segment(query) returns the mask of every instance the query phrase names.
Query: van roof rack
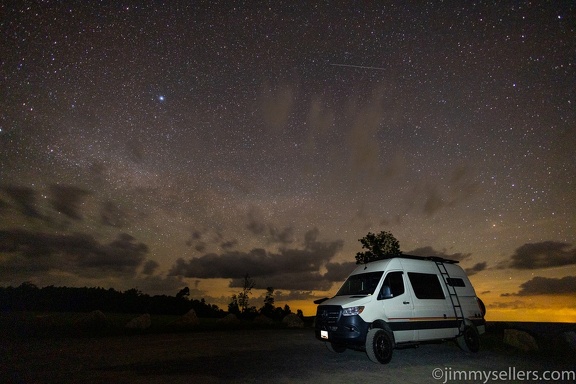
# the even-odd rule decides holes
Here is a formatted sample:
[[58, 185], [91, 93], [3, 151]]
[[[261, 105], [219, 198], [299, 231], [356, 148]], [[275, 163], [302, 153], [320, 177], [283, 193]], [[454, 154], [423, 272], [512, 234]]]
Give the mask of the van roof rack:
[[382, 260], [396, 258], [403, 258], [421, 260], [427, 260], [436, 262], [440, 262], [454, 264], [459, 263], [459, 261], [457, 260], [446, 259], [438, 256], [420, 256], [404, 254], [400, 254], [398, 255], [394, 255], [386, 256], [378, 260]]

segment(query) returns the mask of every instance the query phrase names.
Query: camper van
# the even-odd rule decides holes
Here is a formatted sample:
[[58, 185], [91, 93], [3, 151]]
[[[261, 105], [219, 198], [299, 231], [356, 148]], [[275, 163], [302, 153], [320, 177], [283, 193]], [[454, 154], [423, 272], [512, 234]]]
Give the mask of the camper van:
[[485, 332], [485, 306], [477, 296], [473, 287], [465, 272], [455, 261], [442, 258], [402, 255], [360, 265], [352, 272], [333, 298], [316, 301], [318, 305], [315, 321], [315, 337], [324, 342], [330, 351], [339, 353], [349, 349], [365, 351], [372, 362], [386, 364], [391, 360], [394, 349], [409, 346], [415, 346], [424, 341], [453, 339], [464, 351], [475, 352], [479, 350], [479, 335]]

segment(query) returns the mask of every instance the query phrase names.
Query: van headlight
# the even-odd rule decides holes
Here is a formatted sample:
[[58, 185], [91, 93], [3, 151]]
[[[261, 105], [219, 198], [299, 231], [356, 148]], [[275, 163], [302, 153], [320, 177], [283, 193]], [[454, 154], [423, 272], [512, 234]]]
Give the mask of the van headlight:
[[362, 313], [365, 307], [363, 306], [356, 306], [354, 307], [344, 308], [342, 312], [342, 315], [345, 316], [349, 316], [358, 315]]

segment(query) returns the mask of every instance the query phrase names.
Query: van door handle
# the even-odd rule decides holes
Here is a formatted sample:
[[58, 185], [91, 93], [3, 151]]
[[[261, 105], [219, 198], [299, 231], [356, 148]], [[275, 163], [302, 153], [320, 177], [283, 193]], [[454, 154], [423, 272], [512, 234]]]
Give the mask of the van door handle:
[[403, 304], [408, 304], [411, 303], [407, 301], [403, 301]]

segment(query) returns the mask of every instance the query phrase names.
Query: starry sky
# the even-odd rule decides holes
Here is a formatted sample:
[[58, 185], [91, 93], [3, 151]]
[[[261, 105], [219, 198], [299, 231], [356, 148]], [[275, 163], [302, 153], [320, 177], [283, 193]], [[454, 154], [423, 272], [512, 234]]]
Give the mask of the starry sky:
[[250, 304], [261, 308], [265, 287], [275, 287], [276, 304], [315, 313], [314, 299], [333, 295], [355, 264], [355, 253], [363, 250], [358, 240], [370, 232], [390, 231], [397, 238], [404, 253], [442, 256], [460, 261], [487, 307], [489, 320], [576, 321], [576, 93], [576, 5], [571, 1], [413, 1], [354, 2], [300, 1], [19, 1], [0, 4], [0, 285], [91, 286], [172, 295], [188, 285], [192, 298], [201, 298], [226, 310], [231, 296], [240, 291], [246, 273], [256, 281]]

